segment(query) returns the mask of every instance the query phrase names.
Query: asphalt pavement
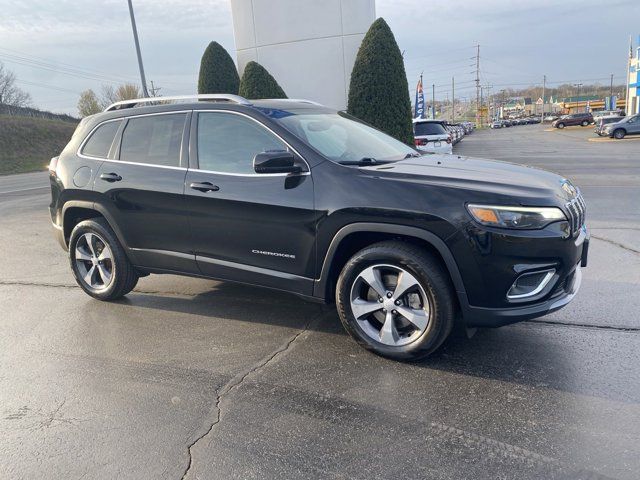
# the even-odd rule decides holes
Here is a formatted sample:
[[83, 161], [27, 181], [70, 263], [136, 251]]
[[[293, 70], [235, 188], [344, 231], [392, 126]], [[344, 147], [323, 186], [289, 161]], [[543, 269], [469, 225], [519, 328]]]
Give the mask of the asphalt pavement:
[[516, 162], [553, 170], [573, 180], [584, 191], [593, 241], [581, 292], [569, 307], [541, 319], [498, 329], [481, 331], [471, 339], [452, 339], [430, 359], [414, 365], [384, 360], [361, 349], [343, 332], [335, 311], [282, 293], [226, 283], [170, 276], [147, 276], [125, 300], [106, 304], [89, 298], [74, 284], [66, 256], [50, 233], [46, 172], [0, 178], [0, 478], [24, 479], [198, 479], [334, 478], [339, 479], [559, 479], [638, 478], [640, 451], [640, 141], [588, 142], [590, 128], [548, 132], [542, 126], [522, 126], [494, 131], [476, 131], [455, 147], [455, 153]]

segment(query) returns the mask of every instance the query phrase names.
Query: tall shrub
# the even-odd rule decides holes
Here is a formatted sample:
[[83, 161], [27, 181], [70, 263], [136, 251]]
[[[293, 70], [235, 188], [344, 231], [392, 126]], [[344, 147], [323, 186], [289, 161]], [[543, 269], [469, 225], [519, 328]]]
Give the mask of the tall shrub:
[[219, 93], [238, 94], [239, 84], [239, 78], [236, 67], [231, 57], [221, 45], [216, 42], [211, 42], [206, 49], [202, 57], [199, 75], [198, 86], [198, 93], [203, 94], [212, 94]]
[[250, 60], [245, 67], [242, 77], [240, 81], [239, 94], [245, 98], [254, 99], [287, 98], [286, 94], [274, 78], [266, 69], [256, 62]]
[[412, 144], [413, 138], [411, 115], [411, 106], [407, 79], [402, 56], [393, 34], [387, 23], [380, 17], [370, 27], [363, 40], [357, 55], [351, 76], [348, 103], [348, 112], [407, 144]]

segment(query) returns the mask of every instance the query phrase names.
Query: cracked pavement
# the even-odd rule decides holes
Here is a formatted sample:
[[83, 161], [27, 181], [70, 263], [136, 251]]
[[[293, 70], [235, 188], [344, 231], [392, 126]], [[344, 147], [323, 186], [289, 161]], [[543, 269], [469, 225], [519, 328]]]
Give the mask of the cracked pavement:
[[190, 479], [347, 478], [368, 479], [405, 478], [634, 479], [640, 467], [640, 235], [640, 143], [587, 143], [591, 129], [568, 129], [560, 134], [535, 126], [474, 133], [455, 148], [459, 153], [528, 163], [565, 174], [584, 190], [593, 240], [580, 296], [567, 308], [547, 317], [495, 330], [480, 331], [473, 339], [453, 339], [431, 358], [418, 364], [395, 363], [366, 353], [345, 335], [333, 310], [281, 293], [212, 281], [155, 275], [141, 280], [135, 291], [124, 300], [108, 304], [92, 300], [74, 285], [65, 254], [54, 241], [48, 224], [46, 174], [39, 173], [0, 178], [0, 478]]

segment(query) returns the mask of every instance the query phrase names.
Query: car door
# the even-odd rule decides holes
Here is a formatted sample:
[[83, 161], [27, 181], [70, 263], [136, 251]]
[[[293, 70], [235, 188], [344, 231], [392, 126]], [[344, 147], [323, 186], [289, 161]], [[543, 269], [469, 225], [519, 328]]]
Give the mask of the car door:
[[187, 142], [189, 112], [169, 112], [156, 114], [126, 117], [120, 130], [114, 159], [103, 161], [95, 181], [94, 191], [101, 193], [100, 202], [117, 229], [136, 265], [163, 270], [172, 270], [194, 273], [198, 272], [191, 249], [188, 218], [185, 214], [184, 183], [188, 165]]
[[630, 118], [628, 122], [627, 123], [627, 133], [630, 134], [640, 134], [640, 116], [635, 116], [631, 118]]
[[190, 152], [191, 169], [187, 172], [185, 195], [198, 267], [204, 275], [311, 294], [315, 264], [315, 233], [316, 217], [314, 211], [313, 184], [309, 169], [304, 159], [294, 152], [303, 171], [296, 174], [257, 174], [252, 167], [255, 154], [276, 150], [293, 150], [284, 140], [253, 117], [235, 111], [195, 111], [192, 120]]

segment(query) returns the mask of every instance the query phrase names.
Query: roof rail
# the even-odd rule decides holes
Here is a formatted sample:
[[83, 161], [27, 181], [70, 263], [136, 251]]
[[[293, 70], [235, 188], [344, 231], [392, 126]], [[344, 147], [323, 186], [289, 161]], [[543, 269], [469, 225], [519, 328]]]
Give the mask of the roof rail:
[[306, 99], [292, 99], [286, 98], [288, 99], [276, 99], [279, 101], [291, 102], [306, 103], [319, 106], [325, 106], [315, 101], [314, 101]]
[[173, 102], [174, 103], [178, 103], [188, 101], [223, 101], [235, 103], [242, 105], [252, 105], [250, 101], [243, 97], [231, 94], [201, 94], [197, 95], [188, 95], [176, 96], [156, 97], [142, 98], [127, 100], [116, 102], [108, 106], [104, 111], [110, 111], [134, 107], [143, 104], [161, 104]]

